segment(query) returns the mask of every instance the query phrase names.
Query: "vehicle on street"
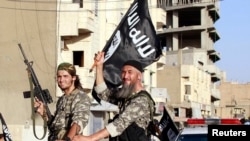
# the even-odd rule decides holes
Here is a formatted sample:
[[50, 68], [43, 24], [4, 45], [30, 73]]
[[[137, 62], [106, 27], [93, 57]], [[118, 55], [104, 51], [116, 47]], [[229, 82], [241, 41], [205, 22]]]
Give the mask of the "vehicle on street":
[[187, 122], [188, 126], [180, 130], [180, 132], [176, 138], [175, 141], [207, 141], [208, 139], [207, 135], [208, 133], [208, 125], [240, 125], [242, 124], [239, 119], [225, 119], [213, 118], [210, 118], [206, 119], [188, 119]]
[[248, 120], [244, 122], [244, 125], [250, 125], [250, 121]]

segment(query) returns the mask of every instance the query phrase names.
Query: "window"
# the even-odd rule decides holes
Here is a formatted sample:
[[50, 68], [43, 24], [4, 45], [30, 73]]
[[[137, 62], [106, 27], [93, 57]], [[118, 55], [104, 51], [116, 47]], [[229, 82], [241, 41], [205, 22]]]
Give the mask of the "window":
[[174, 108], [174, 113], [176, 117], [179, 117], [179, 108]]
[[73, 0], [73, 3], [79, 3], [80, 8], [83, 8], [83, 0]]
[[80, 67], [84, 67], [84, 52], [82, 51], [73, 51], [73, 63], [74, 65], [78, 65]]
[[185, 94], [191, 94], [191, 85], [185, 85]]

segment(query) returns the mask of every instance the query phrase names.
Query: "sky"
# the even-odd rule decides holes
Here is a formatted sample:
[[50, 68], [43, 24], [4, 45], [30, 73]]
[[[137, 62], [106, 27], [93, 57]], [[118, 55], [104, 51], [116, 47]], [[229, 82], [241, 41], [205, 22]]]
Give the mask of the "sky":
[[220, 55], [220, 60], [216, 62], [216, 66], [221, 70], [226, 72], [226, 80], [235, 82], [244, 83], [250, 82], [250, 0], [220, 0], [220, 8], [219, 12], [220, 18], [215, 23], [215, 27], [220, 38], [215, 44], [215, 49]]

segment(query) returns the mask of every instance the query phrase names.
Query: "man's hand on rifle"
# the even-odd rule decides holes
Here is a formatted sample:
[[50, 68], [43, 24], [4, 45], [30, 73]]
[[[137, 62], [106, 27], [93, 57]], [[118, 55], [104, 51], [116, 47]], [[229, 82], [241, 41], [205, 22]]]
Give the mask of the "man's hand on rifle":
[[34, 104], [35, 112], [39, 114], [43, 117], [43, 119], [47, 121], [48, 120], [47, 116], [46, 109], [44, 106], [43, 102], [41, 101], [36, 97], [35, 96]]

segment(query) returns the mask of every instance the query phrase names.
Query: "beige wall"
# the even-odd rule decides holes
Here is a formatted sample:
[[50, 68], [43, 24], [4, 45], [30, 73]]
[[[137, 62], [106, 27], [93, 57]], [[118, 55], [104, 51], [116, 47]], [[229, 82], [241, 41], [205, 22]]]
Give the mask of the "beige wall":
[[[2, 0], [0, 4], [0, 13], [2, 18], [0, 24], [0, 44], [2, 48], [0, 52], [0, 61], [2, 68], [0, 72], [0, 94], [3, 98], [0, 99], [0, 110], [9, 126], [14, 141], [25, 140], [35, 140], [32, 129], [31, 112], [31, 106], [30, 99], [23, 99], [22, 92], [29, 89], [29, 85], [27, 76], [26, 67], [23, 62], [23, 58], [16, 43], [21, 43], [28, 59], [34, 62], [34, 68], [39, 79], [40, 83], [43, 88], [48, 88], [54, 100], [56, 95], [55, 70], [58, 63], [64, 61], [72, 62], [72, 51], [81, 50], [85, 51], [84, 62], [85, 66], [82, 68], [78, 68], [83, 75], [81, 77], [88, 80], [93, 80], [95, 74], [88, 74], [88, 69], [92, 66], [94, 53], [102, 49], [118, 24], [121, 17], [126, 12], [132, 1], [125, 1], [121, 3], [115, 2], [103, 3], [99, 3], [98, 8], [99, 9], [95, 9], [95, 3], [86, 2], [83, 8], [79, 8], [77, 4], [73, 4], [66, 0], [61, 1], [58, 6], [56, 0], [52, 0], [43, 2], [37, 1], [14, 1]], [[169, 67], [164, 70], [157, 71], [155, 62], [145, 73], [144, 78], [147, 91], [152, 87], [167, 88], [170, 96], [170, 103], [181, 103], [183, 100], [183, 83], [181, 79], [181, 69], [178, 67]], [[158, 17], [153, 17], [153, 23], [160, 31], [160, 25], [167, 21], [162, 19], [165, 13], [162, 9], [156, 8], [156, 3], [152, 1], [150, 11], [152, 16], [160, 16]], [[173, 38], [173, 46], [174, 50], [178, 50], [178, 40], [175, 35]], [[174, 22], [173, 27], [178, 27], [178, 14], [174, 14], [173, 17]], [[91, 88], [92, 81], [84, 82], [84, 86]], [[43, 132], [42, 127], [37, 130], [39, 138]], [[41, 119], [37, 117], [37, 124], [42, 125]], [[98, 17], [93, 15], [95, 10], [98, 10]], [[49, 108], [54, 112], [54, 104]], [[192, 73], [198, 71], [194, 66]], [[93, 30], [87, 33], [82, 33], [86, 30]], [[57, 7], [61, 14], [56, 13]], [[67, 51], [63, 49], [66, 45]], [[200, 91], [205, 90], [201, 87]], [[113, 8], [117, 10], [109, 10]], [[85, 22], [84, 18], [88, 19]], [[191, 77], [196, 76], [192, 74]], [[87, 15], [86, 11], [89, 10]]]
[[[219, 117], [227, 118], [229, 117], [233, 117], [235, 116], [235, 112], [242, 115], [246, 118], [250, 117], [250, 83], [242, 84], [235, 82], [226, 82], [222, 81], [218, 86], [218, 90], [219, 88], [221, 95], [220, 106], [221, 107], [217, 108], [217, 113]], [[243, 111], [238, 111], [236, 112], [235, 109], [240, 109]], [[245, 113], [244, 111], [245, 109]]]
[[[8, 126], [14, 141], [19, 141], [27, 139], [35, 140], [32, 132], [31, 109], [31, 103], [30, 99], [24, 99], [22, 92], [30, 90], [30, 86], [26, 69], [27, 67], [24, 63], [24, 59], [18, 46], [18, 43], [21, 43], [26, 56], [29, 61], [33, 61], [33, 68], [43, 89], [49, 89], [50, 92], [54, 100], [55, 94], [55, 78], [56, 56], [57, 33], [56, 30], [56, 0], [44, 1], [17, 1], [1, 0], [0, 5], [0, 15], [1, 19], [0, 26], [0, 45], [1, 49], [0, 54], [0, 62], [1, 66], [0, 73], [0, 110]], [[38, 133], [39, 137], [43, 134], [41, 129]], [[39, 118], [37, 118], [37, 124], [41, 125]], [[26, 124], [27, 126], [26, 130], [24, 129]]]
[[167, 88], [170, 99], [167, 100], [170, 105], [174, 103], [180, 104], [181, 102], [181, 97], [180, 99], [181, 93], [181, 89], [180, 72], [180, 68], [178, 67], [164, 67], [164, 69], [162, 70], [158, 70], [157, 73], [157, 86], [161, 88]]

